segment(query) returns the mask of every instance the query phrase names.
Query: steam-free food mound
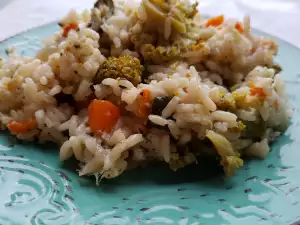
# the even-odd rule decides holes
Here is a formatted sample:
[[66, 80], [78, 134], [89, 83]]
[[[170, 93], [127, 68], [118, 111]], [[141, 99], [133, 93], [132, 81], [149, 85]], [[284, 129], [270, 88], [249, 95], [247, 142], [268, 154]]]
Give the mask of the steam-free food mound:
[[270, 143], [287, 128], [289, 117], [284, 88], [284, 83], [280, 78], [280, 66], [274, 63], [274, 57], [277, 53], [278, 47], [272, 39], [251, 34], [249, 17], [241, 21], [234, 19], [225, 19], [223, 15], [208, 19], [202, 19], [197, 9], [197, 4], [176, 0], [142, 0], [140, 4], [107, 0], [99, 0], [91, 10], [79, 14], [73, 10], [59, 22], [61, 30], [46, 40], [34, 58], [20, 56], [11, 48], [7, 61], [1, 61], [0, 70], [0, 119], [2, 128], [7, 129], [19, 139], [58, 143], [60, 147], [60, 160], [66, 160], [74, 156], [79, 162], [80, 168], [79, 176], [95, 174], [96, 178], [115, 178], [127, 169], [159, 161], [164, 162], [175, 171], [191, 164], [209, 162], [212, 167], [221, 167], [227, 176], [233, 175], [237, 169], [243, 165], [243, 158], [251, 156], [263, 158], [268, 155]]

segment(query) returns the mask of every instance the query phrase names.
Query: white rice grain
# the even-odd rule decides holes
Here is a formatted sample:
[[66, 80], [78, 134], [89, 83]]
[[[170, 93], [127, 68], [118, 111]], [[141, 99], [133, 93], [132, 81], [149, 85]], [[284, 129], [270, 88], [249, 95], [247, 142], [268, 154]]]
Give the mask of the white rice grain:
[[44, 126], [44, 118], [45, 114], [44, 110], [41, 109], [41, 110], [36, 111], [35, 113], [35, 117], [37, 122], [38, 128], [42, 129]]
[[191, 141], [192, 137], [191, 132], [187, 130], [182, 130], [180, 138], [178, 143], [181, 145], [183, 145]]
[[171, 22], [170, 18], [168, 18], [165, 20], [164, 29], [164, 36], [165, 40], [168, 40], [171, 34], [172, 29]]
[[249, 148], [245, 150], [245, 154], [249, 156], [253, 156], [258, 158], [263, 159], [267, 156], [270, 150], [267, 139], [263, 139], [262, 141], [252, 144]]
[[129, 106], [130, 105], [134, 103], [136, 99], [139, 94], [139, 90], [137, 88], [133, 87], [132, 88], [124, 91], [122, 91], [121, 97], [122, 101], [126, 102]]
[[175, 111], [177, 107], [177, 106], [179, 103], [179, 98], [175, 96], [175, 97], [172, 98], [172, 99], [163, 110], [162, 112], [162, 116], [163, 118], [167, 118], [171, 116]]
[[81, 137], [75, 136], [71, 136], [70, 139], [69, 139], [76, 159], [83, 162], [84, 160], [84, 149], [82, 143], [83, 145]]
[[211, 115], [213, 120], [220, 121], [229, 122], [233, 123], [231, 122], [236, 122], [237, 118], [238, 117], [234, 114], [229, 112], [218, 110], [219, 111], [212, 112]]
[[136, 134], [129, 136], [129, 137], [118, 144], [112, 149], [110, 155], [110, 159], [113, 163], [120, 157], [123, 152], [134, 146], [143, 141], [143, 137], [142, 134]]
[[119, 129], [114, 132], [113, 133], [111, 137], [106, 141], [108, 145], [115, 145], [125, 140], [126, 138], [126, 137], [123, 131], [121, 130], [123, 129]]
[[103, 84], [111, 87], [113, 91], [113, 92], [116, 96], [120, 96], [121, 94], [121, 88], [120, 88], [117, 80], [111, 78], [107, 78], [103, 80], [102, 83]]
[[64, 161], [72, 157], [73, 155], [73, 151], [72, 146], [70, 141], [65, 141], [67, 142], [64, 142], [60, 149], [60, 160]]
[[172, 136], [177, 140], [178, 139], [179, 139], [181, 132], [180, 128], [177, 126], [176, 122], [172, 120], [168, 120], [168, 127]]
[[104, 164], [104, 155], [100, 152], [96, 152], [96, 153], [92, 159], [87, 163], [85, 165], [79, 173], [79, 176], [83, 176], [89, 174], [91, 174], [97, 172], [101, 170]]
[[168, 121], [164, 118], [160, 116], [156, 115], [149, 115], [148, 119], [155, 124], [159, 125], [160, 126], [166, 126], [168, 123]]
[[59, 85], [55, 85], [49, 92], [48, 94], [52, 96], [53, 96], [61, 92], [62, 91], [62, 87]]

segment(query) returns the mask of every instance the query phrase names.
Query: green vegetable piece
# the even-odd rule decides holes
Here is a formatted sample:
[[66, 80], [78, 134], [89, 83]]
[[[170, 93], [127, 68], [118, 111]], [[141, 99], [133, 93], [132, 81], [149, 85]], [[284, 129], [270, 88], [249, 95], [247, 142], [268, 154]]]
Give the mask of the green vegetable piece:
[[164, 47], [160, 46], [156, 47], [151, 44], [146, 44], [143, 46], [143, 50], [142, 53], [146, 61], [147, 60], [152, 61], [156, 63], [160, 63], [168, 61], [171, 61], [175, 59], [179, 56], [181, 50], [174, 46]]
[[127, 79], [135, 85], [139, 84], [141, 82], [142, 78], [142, 73], [144, 69], [142, 65], [140, 64], [140, 60], [137, 58], [130, 56], [122, 56], [118, 58], [114, 57], [110, 57], [106, 60], [104, 62], [100, 67], [94, 79], [94, 83], [100, 83], [103, 79], [108, 78], [115, 78], [113, 79], [122, 78]]
[[265, 133], [267, 128], [266, 123], [262, 121], [259, 123], [248, 121], [243, 121], [243, 123], [245, 126], [245, 127], [242, 132], [242, 137], [256, 139], [254, 138], [260, 139]]
[[171, 100], [173, 98], [170, 96], [161, 96], [154, 98], [152, 106], [152, 110], [151, 114], [156, 115], [161, 115], [161, 114], [163, 110]]
[[151, 3], [149, 0], [143, 0], [142, 3], [149, 18], [150, 19], [156, 21], [163, 21], [167, 18], [166, 17], [165, 13], [161, 11], [159, 6], [152, 1]]

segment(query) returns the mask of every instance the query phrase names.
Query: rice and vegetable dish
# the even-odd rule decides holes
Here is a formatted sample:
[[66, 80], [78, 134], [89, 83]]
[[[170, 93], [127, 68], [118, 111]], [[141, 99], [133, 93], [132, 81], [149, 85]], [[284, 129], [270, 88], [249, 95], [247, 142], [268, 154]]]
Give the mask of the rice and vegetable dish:
[[210, 19], [202, 19], [197, 9], [197, 5], [181, 0], [143, 0], [139, 3], [107, 0], [98, 0], [92, 9], [81, 14], [72, 11], [58, 23], [61, 30], [45, 41], [43, 45], [34, 58], [21, 56], [13, 49], [8, 50], [8, 59], [0, 61], [0, 119], [2, 129], [7, 129], [19, 139], [37, 141], [43, 143], [51, 141], [60, 145], [60, 160], [66, 160], [75, 156], [79, 163], [79, 175], [95, 175], [98, 181], [102, 178], [115, 178], [128, 169], [154, 162], [164, 162], [174, 171], [189, 165], [206, 162], [222, 167], [226, 176], [232, 176], [239, 167], [243, 166], [243, 158], [250, 157], [264, 158], [268, 155], [270, 142], [274, 141], [288, 126], [289, 112], [284, 89], [284, 84], [279, 75], [281, 67], [273, 62], [279, 48], [272, 39], [251, 34], [249, 17], [245, 17], [243, 21], [225, 18], [221, 15]]

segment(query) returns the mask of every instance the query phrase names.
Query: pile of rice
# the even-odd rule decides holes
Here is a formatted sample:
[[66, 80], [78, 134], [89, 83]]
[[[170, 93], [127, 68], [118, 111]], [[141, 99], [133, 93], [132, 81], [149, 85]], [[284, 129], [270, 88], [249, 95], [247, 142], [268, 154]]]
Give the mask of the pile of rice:
[[[63, 28], [44, 42], [42, 47], [34, 58], [19, 56], [14, 49], [9, 50], [8, 59], [0, 62], [0, 121], [2, 129], [7, 129], [13, 121], [21, 126], [31, 124], [26, 130], [10, 131], [18, 138], [24, 140], [37, 140], [42, 143], [50, 141], [60, 144], [60, 160], [66, 160], [74, 156], [79, 161], [80, 169], [79, 175], [94, 175], [98, 178], [115, 178], [127, 169], [154, 161], [166, 162], [173, 171], [194, 163], [201, 163], [205, 157], [211, 157], [216, 166], [222, 166], [225, 173], [230, 176], [243, 164], [242, 158], [249, 156], [265, 158], [269, 151], [269, 143], [288, 127], [289, 114], [283, 82], [280, 78], [280, 67], [272, 62], [277, 52], [277, 46], [272, 39], [253, 35], [250, 29], [250, 21], [247, 16], [242, 23], [234, 19], [225, 19], [221, 16], [210, 20], [202, 19], [195, 6], [185, 1], [173, 0], [166, 1], [144, 0], [139, 4], [124, 2], [98, 1], [93, 9], [79, 14], [73, 10], [58, 24]], [[141, 82], [135, 83], [123, 78], [110, 77], [94, 82], [102, 64], [110, 57], [130, 56], [138, 58], [144, 68]], [[109, 101], [121, 109], [121, 115], [111, 132], [92, 132], [89, 122], [88, 107], [93, 99]], [[146, 119], [141, 119], [136, 113], [139, 96], [145, 89], [149, 90], [152, 102], [167, 96], [169, 100], [159, 112], [154, 114], [152, 105]], [[188, 19], [180, 21], [178, 14], [180, 7], [190, 11]]]

